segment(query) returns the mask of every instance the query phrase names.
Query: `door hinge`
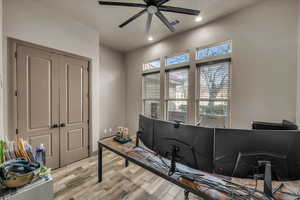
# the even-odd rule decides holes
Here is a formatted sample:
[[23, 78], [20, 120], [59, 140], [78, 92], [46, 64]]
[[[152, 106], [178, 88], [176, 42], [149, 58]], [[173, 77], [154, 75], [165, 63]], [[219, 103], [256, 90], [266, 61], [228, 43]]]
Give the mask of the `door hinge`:
[[89, 120], [87, 120], [88, 125], [89, 124]]
[[90, 150], [90, 145], [87, 146], [88, 150]]
[[15, 52], [14, 55], [17, 60], [17, 52]]
[[16, 134], [18, 135], [19, 134], [19, 130], [17, 128], [16, 130]]
[[15, 96], [18, 96], [18, 92], [19, 91], [15, 90]]

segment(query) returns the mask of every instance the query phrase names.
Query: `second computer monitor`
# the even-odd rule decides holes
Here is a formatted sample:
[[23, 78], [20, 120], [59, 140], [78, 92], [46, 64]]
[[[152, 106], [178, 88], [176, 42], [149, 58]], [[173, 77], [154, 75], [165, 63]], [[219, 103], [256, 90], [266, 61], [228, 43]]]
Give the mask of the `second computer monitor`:
[[210, 128], [205, 128], [188, 125], [185, 125], [167, 121], [155, 120], [154, 123], [155, 146], [156, 150], [161, 156], [165, 157], [170, 158], [172, 153], [173, 148], [177, 148], [176, 157], [176, 161], [192, 168], [202, 170], [208, 172], [212, 172], [213, 168], [213, 145], [214, 129]]
[[233, 177], [246, 178], [253, 178], [255, 174], [262, 172], [263, 174], [263, 169], [261, 169], [260, 163], [265, 162], [270, 162], [272, 166], [273, 179], [281, 181], [299, 179], [299, 174], [297, 168], [299, 169], [300, 165], [299, 161], [299, 157], [297, 153], [296, 148], [299, 143], [299, 131], [288, 131], [280, 130], [282, 131], [266, 130], [249, 130], [227, 129], [215, 129], [215, 142], [214, 146], [215, 150], [214, 161], [215, 173]]

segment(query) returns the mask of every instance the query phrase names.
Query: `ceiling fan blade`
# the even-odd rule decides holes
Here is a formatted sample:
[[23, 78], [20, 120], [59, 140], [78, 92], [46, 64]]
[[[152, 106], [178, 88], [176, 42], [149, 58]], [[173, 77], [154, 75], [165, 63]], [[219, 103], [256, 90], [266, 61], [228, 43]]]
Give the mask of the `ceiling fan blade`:
[[146, 24], [146, 33], [149, 34], [151, 26], [153, 15], [154, 14], [148, 13], [148, 16]]
[[156, 11], [156, 16], [166, 25], [171, 32], [175, 32], [175, 28], [173, 26], [163, 14], [159, 11], [157, 13]]
[[158, 0], [157, 5], [158, 6], [160, 6], [170, 1], [171, 0]]
[[118, 26], [121, 28], [122, 28], [131, 22], [139, 17], [145, 13], [146, 13], [147, 9], [145, 9], [141, 11], [135, 15], [130, 18], [126, 21], [120, 25]]
[[176, 7], [166, 6], [160, 6], [159, 9], [160, 11], [171, 12], [183, 14], [192, 15], [198, 16], [200, 13], [200, 11], [199, 10], [189, 9]]
[[145, 8], [148, 6], [144, 4], [133, 3], [119, 2], [102, 1], [98, 1], [100, 5], [116, 6], [121, 6], [134, 7], [138, 7]]

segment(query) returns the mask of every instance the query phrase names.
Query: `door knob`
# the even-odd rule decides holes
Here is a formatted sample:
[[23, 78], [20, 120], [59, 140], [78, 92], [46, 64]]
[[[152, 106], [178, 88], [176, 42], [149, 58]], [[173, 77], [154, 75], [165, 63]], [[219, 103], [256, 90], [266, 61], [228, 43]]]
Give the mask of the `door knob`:
[[57, 128], [59, 127], [57, 126], [59, 125], [55, 124], [51, 126], [52, 129]]
[[60, 127], [65, 127], [66, 126], [63, 122], [62, 124], [61, 122]]

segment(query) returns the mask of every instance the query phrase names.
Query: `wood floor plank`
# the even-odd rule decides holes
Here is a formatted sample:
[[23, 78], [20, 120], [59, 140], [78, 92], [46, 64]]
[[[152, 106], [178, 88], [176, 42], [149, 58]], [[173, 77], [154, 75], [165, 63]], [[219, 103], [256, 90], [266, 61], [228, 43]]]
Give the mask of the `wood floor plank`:
[[[103, 153], [104, 157], [103, 178], [103, 183], [97, 183], [97, 171], [98, 165], [96, 156], [91, 157], [53, 171], [52, 174], [54, 181], [55, 200], [68, 200], [72, 199], [77, 200], [183, 200], [184, 195], [183, 193], [183, 189], [145, 170], [140, 167], [133, 164], [130, 164], [128, 168], [124, 168], [124, 159], [123, 159], [115, 154], [105, 150]], [[200, 198], [191, 195], [191, 200], [199, 200]]]

